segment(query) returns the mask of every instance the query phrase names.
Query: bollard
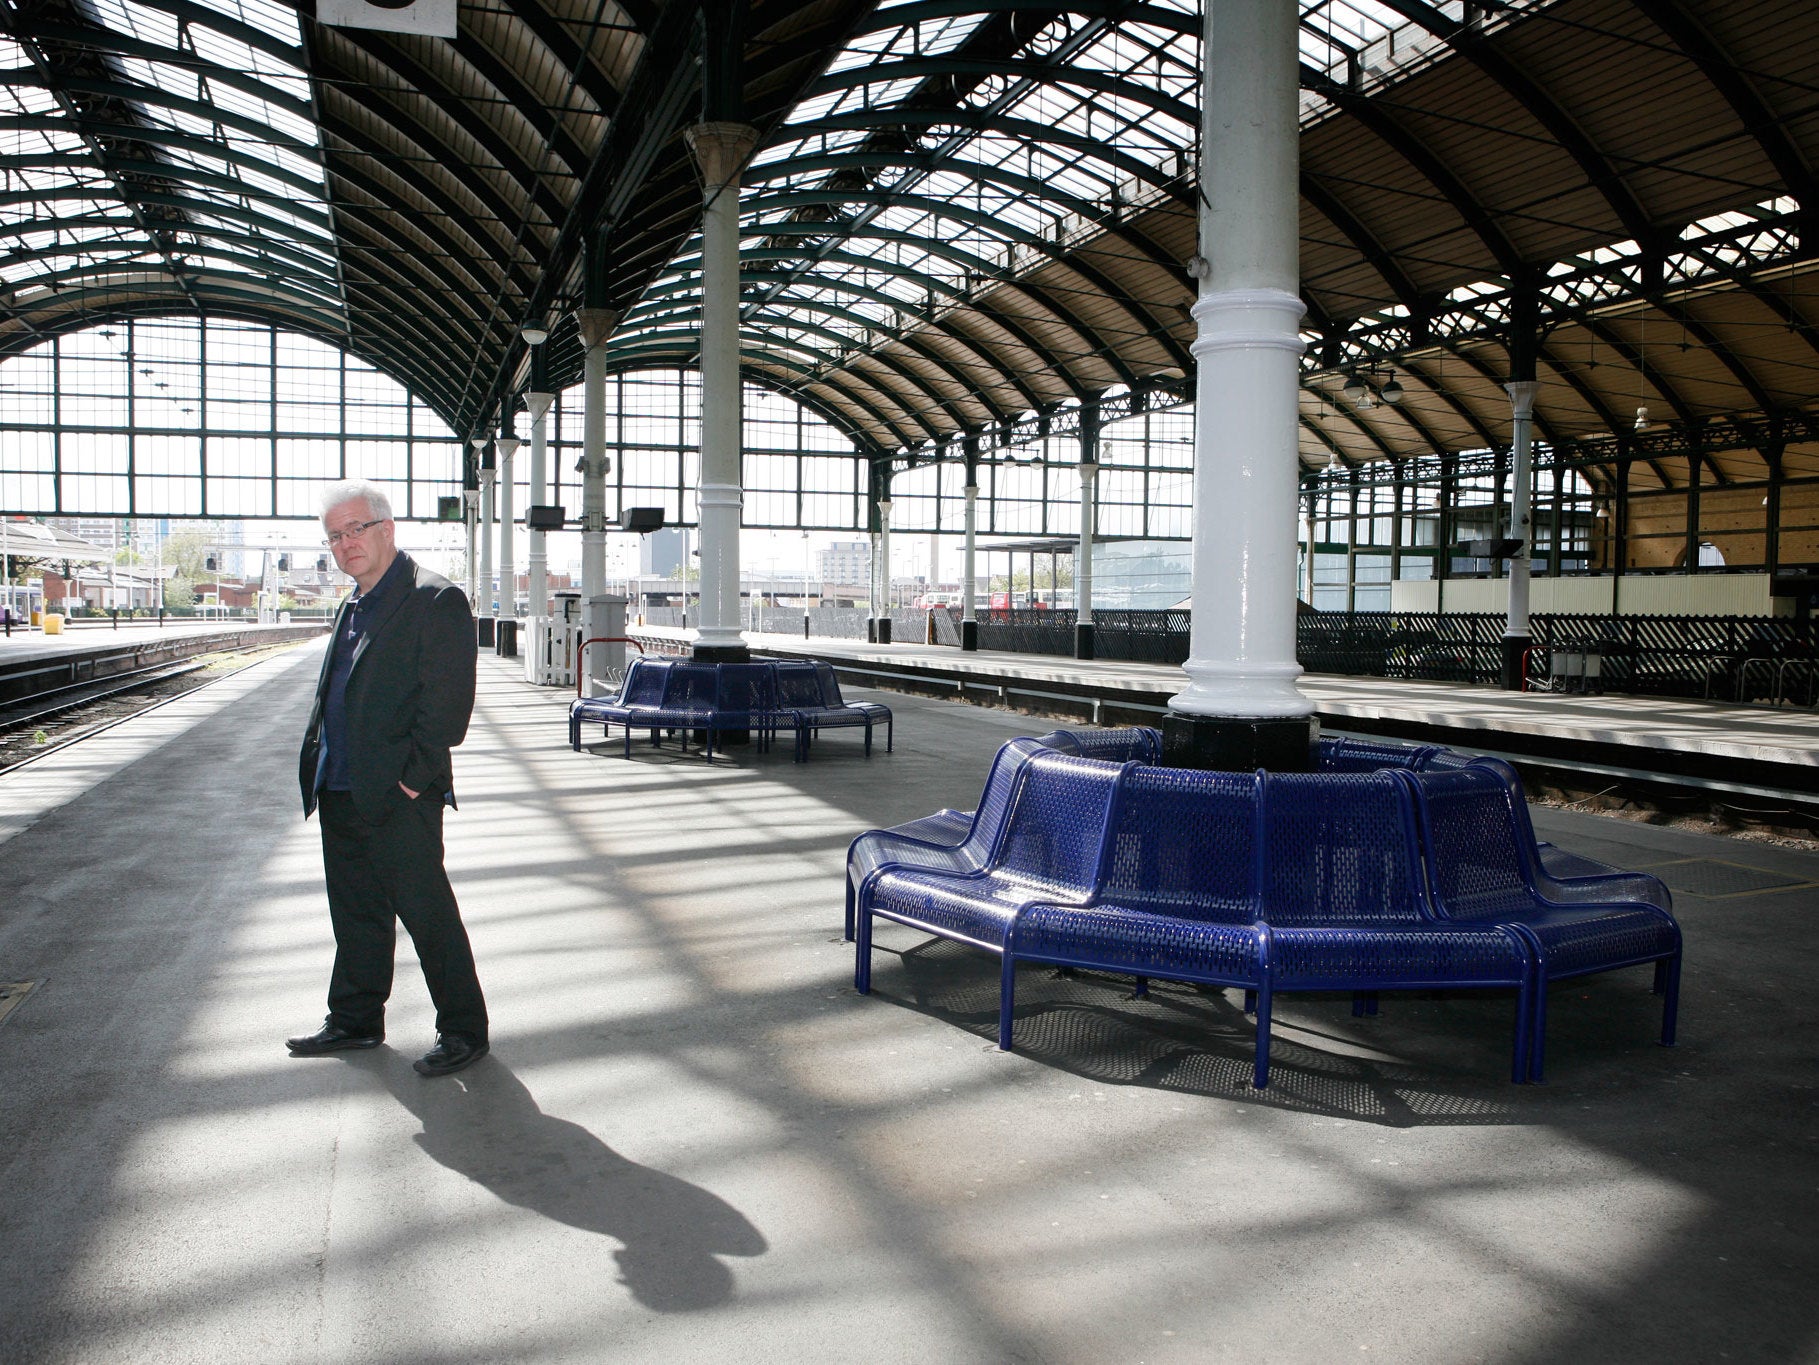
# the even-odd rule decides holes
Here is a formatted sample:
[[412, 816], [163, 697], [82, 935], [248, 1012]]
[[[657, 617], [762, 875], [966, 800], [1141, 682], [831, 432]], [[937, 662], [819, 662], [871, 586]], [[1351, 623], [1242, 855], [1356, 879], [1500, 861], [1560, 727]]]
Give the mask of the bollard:
[[119, 620], [119, 610], [116, 606], [110, 609], [112, 621], [112, 628], [117, 631]]

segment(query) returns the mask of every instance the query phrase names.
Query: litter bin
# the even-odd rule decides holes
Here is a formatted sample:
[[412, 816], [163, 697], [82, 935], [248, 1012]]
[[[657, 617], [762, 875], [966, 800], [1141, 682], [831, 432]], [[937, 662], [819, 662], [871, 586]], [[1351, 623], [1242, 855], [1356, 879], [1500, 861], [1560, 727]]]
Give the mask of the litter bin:
[[45, 635], [59, 635], [63, 633], [64, 617], [57, 613], [45, 613], [42, 617], [42, 627]]

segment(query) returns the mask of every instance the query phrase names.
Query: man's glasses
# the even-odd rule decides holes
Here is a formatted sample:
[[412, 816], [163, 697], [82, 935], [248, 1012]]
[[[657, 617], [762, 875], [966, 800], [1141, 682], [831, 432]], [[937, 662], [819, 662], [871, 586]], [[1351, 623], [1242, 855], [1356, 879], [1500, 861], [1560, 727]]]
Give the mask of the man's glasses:
[[328, 533], [323, 544], [332, 549], [345, 540], [360, 540], [372, 528], [382, 523], [387, 518], [379, 518], [356, 525], [345, 530]]

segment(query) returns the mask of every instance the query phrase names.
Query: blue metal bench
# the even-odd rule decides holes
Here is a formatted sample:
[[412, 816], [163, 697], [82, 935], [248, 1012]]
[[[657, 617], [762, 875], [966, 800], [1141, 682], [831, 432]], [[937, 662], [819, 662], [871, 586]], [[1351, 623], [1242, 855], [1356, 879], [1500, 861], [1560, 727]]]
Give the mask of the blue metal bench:
[[1570, 878], [1551, 877], [1530, 859], [1534, 843], [1520, 791], [1490, 765], [1474, 763], [1454, 768], [1400, 775], [1415, 795], [1432, 903], [1438, 914], [1453, 922], [1496, 922], [1514, 927], [1529, 943], [1536, 973], [1530, 1029], [1530, 1079], [1540, 1081], [1543, 1073], [1547, 987], [1550, 982], [1638, 965], [1654, 964], [1654, 990], [1663, 997], [1661, 1043], [1675, 1042], [1682, 939], [1666, 887], [1647, 874], [1627, 873]]
[[618, 697], [612, 698], [578, 698], [569, 708], [569, 736], [572, 750], [579, 751], [581, 746], [581, 728], [584, 723], [599, 723], [608, 734], [613, 723], [624, 727], [626, 756], [630, 756], [632, 733], [649, 714], [661, 708], [673, 660], [639, 659], [632, 661]]
[[990, 854], [1007, 809], [1016, 771], [1030, 754], [1042, 748], [1117, 761], [1136, 759], [1151, 761], [1160, 754], [1161, 732], [1147, 726], [1085, 731], [1055, 730], [1035, 739], [1021, 738], [1003, 744], [994, 758], [979, 805], [973, 812], [945, 809], [903, 824], [860, 834], [849, 845], [843, 938], [852, 941], [855, 897], [860, 884], [884, 865], [976, 870]]
[[692, 731], [704, 734], [707, 757], [712, 758], [717, 734], [745, 731], [756, 736], [760, 750], [766, 749], [779, 729], [789, 725], [796, 734], [795, 759], [807, 760], [809, 737], [823, 727], [864, 726], [866, 755], [870, 754], [873, 725], [882, 720], [887, 728], [887, 752], [894, 747], [894, 720], [888, 707], [875, 702], [844, 703], [831, 667], [810, 661], [705, 662], [643, 659], [634, 661], [618, 698], [578, 699], [569, 710], [570, 747], [579, 751], [581, 726], [586, 722], [625, 727], [625, 754], [630, 757], [633, 730], [648, 730], [655, 745], [666, 731], [680, 732], [685, 750]]
[[1584, 878], [1571, 904], [1549, 898], [1514, 777], [1485, 762], [1426, 772], [1231, 774], [1098, 761], [1060, 754], [1036, 741], [1014, 741], [996, 759], [964, 850], [886, 830], [862, 835], [849, 850], [849, 930], [856, 943], [855, 986], [869, 991], [872, 919], [879, 916], [1002, 955], [1000, 1047], [1011, 1047], [1015, 963], [1033, 961], [1132, 974], [1141, 992], [1149, 976], [1242, 988], [1258, 1013], [1254, 1084], [1268, 1084], [1270, 1007], [1276, 991], [1337, 990], [1371, 998], [1380, 990], [1510, 988], [1518, 996], [1511, 1078], [1540, 1080], [1548, 982], [1653, 961], [1665, 1002], [1662, 1041], [1672, 1042], [1680, 953], [1679, 933], [1659, 887], [1641, 874]]
[[1112, 799], [1125, 766], [1058, 753], [1039, 746], [1017, 763], [1011, 776], [1008, 806], [982, 863], [968, 870], [946, 870], [926, 866], [882, 865], [862, 880], [855, 896], [855, 985], [861, 993], [869, 992], [872, 921], [876, 915], [999, 953], [1019, 911], [1042, 901], [1083, 904], [1098, 886], [1101, 846], [1109, 826]]
[[1253, 1086], [1268, 1085], [1272, 1004], [1277, 992], [1509, 988], [1517, 993], [1511, 1077], [1522, 1080], [1527, 1064], [1530, 959], [1522, 938], [1499, 925], [1452, 925], [1436, 922], [1423, 902], [1410, 796], [1390, 774], [1238, 774], [1141, 767], [1124, 778], [1105, 885], [1084, 909], [1037, 905], [1019, 917], [1007, 942], [999, 1045], [1010, 1047], [1013, 959], [1131, 973], [1139, 978], [1158, 977], [1244, 989], [1257, 1014]]
[[1464, 754], [1434, 745], [1414, 745], [1346, 737], [1322, 737], [1318, 742], [1317, 758], [1321, 771], [1364, 772], [1396, 767], [1416, 771], [1480, 768], [1499, 774], [1513, 797], [1513, 808], [1538, 889], [1551, 900], [1637, 895], [1671, 911], [1671, 903], [1661, 882], [1560, 848], [1536, 838], [1519, 776], [1510, 764], [1493, 756]]
[[631, 664], [619, 698], [578, 699], [569, 709], [570, 746], [579, 751], [581, 725], [598, 722], [609, 731], [614, 723], [624, 727], [625, 753], [629, 758], [634, 731], [648, 731], [653, 745], [660, 745], [664, 731], [680, 732], [686, 750], [690, 731], [705, 732], [707, 757], [712, 758], [714, 734], [734, 730], [757, 731], [761, 745], [776, 728], [771, 708], [768, 664], [697, 663], [685, 660], [636, 660]]
[[872, 702], [845, 702], [832, 666], [818, 661], [777, 663], [778, 710], [790, 721], [796, 733], [796, 757], [806, 762], [811, 742], [822, 729], [864, 727], [864, 754], [870, 757], [874, 724], [884, 723], [887, 730], [887, 753], [894, 750], [894, 717], [888, 705]]

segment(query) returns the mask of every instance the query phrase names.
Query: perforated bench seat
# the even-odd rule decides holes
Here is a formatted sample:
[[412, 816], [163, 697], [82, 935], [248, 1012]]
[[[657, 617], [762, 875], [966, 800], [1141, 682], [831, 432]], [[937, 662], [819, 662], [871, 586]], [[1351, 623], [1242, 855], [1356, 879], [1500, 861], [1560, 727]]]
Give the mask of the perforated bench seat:
[[[863, 834], [849, 849], [848, 904], [858, 990], [869, 991], [872, 919], [881, 917], [1002, 955], [999, 1043], [1012, 1047], [1015, 965], [1031, 961], [1125, 973], [1198, 982], [1244, 989], [1258, 1012], [1253, 1083], [1268, 1084], [1270, 1003], [1278, 991], [1508, 988], [1517, 994], [1511, 1079], [1540, 1079], [1546, 984], [1570, 976], [1653, 961], [1663, 1004], [1662, 1042], [1672, 1042], [1681, 944], [1662, 886], [1643, 874], [1612, 871], [1561, 882], [1576, 900], [1549, 899], [1534, 884], [1543, 877], [1520, 791], [1494, 763], [1396, 764], [1371, 770], [1301, 774], [1211, 773], [1065, 755], [1037, 740], [1019, 740], [1001, 749], [963, 841], [944, 845], [897, 830]], [[937, 813], [949, 830], [957, 812]]]

